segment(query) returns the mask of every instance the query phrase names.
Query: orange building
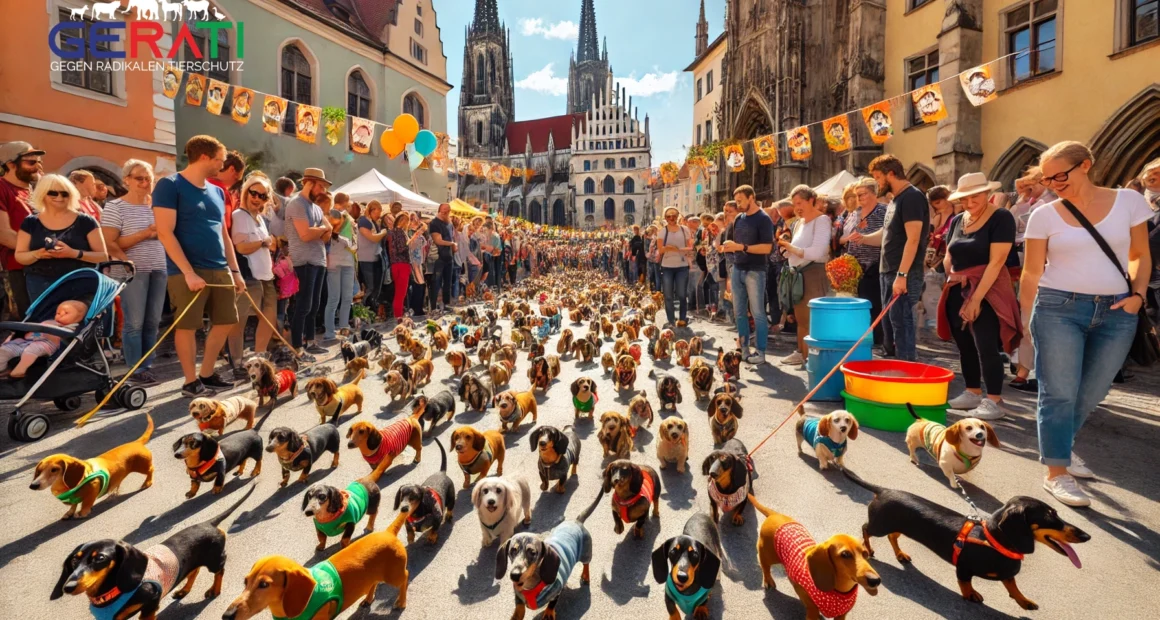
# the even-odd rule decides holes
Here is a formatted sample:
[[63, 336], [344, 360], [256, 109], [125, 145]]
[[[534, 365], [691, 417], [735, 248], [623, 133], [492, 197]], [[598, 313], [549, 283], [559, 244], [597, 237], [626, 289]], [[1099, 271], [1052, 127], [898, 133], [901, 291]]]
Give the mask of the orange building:
[[[6, 59], [0, 75], [0, 142], [24, 140], [46, 151], [44, 171], [67, 173], [83, 167], [114, 187], [121, 186], [121, 166], [130, 157], [152, 163], [158, 175], [175, 172], [175, 140], [173, 102], [162, 95], [160, 70], [99, 71], [96, 66], [79, 70], [60, 65], [60, 59], [49, 50], [49, 31], [60, 22], [79, 21], [70, 16], [90, 3], [73, 0], [4, 2], [5, 36], [0, 37], [0, 58]], [[167, 35], [159, 42], [163, 52], [167, 51], [173, 40]], [[70, 30], [68, 36], [84, 37], [87, 30]], [[114, 42], [110, 49], [123, 50], [123, 42]], [[131, 21], [132, 15], [118, 16], [118, 20]]]

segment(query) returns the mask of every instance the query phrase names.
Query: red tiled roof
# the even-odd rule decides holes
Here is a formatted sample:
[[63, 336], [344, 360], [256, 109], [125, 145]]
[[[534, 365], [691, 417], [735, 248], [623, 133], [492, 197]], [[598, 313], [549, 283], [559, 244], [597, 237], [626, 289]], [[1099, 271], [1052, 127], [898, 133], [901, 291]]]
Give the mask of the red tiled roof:
[[550, 133], [553, 137], [554, 145], [557, 150], [567, 149], [571, 148], [571, 138], [572, 128], [574, 124], [581, 130], [584, 126], [585, 114], [579, 113], [522, 121], [509, 122], [506, 129], [509, 152], [514, 155], [524, 153], [528, 138], [530, 136], [533, 153], [547, 152]]
[[387, 44], [385, 28], [391, 19], [397, 0], [335, 0], [331, 2], [347, 12], [350, 17], [349, 21], [343, 21], [328, 8], [326, 0], [282, 0], [308, 13], [340, 30], [382, 45]]

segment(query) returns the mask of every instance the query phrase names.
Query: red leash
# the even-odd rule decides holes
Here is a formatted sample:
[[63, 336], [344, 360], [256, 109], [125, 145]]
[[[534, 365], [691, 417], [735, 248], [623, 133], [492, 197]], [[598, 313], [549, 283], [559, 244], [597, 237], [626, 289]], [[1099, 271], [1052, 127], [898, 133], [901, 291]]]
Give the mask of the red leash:
[[901, 296], [895, 295], [882, 310], [869, 327], [824, 378], [819, 381], [791, 411], [789, 415], [753, 449], [749, 453], [750, 457], [759, 449], [783, 427], [815, 394], [840, 368], [854, 352], [865, 338], [870, 335], [885, 316], [888, 311]]

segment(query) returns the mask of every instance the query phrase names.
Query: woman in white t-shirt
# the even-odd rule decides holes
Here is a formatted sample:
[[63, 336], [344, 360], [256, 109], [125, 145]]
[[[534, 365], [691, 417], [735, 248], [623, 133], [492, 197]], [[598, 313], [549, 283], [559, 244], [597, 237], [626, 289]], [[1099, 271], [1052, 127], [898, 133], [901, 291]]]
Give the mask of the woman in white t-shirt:
[[[809, 300], [828, 296], [828, 281], [825, 271], [825, 264], [830, 258], [830, 244], [833, 227], [831, 218], [824, 214], [824, 202], [820, 204], [816, 192], [807, 185], [798, 185], [791, 192], [791, 199], [797, 219], [794, 223], [791, 240], [779, 240], [777, 246], [784, 249], [789, 267], [801, 274], [804, 296], [793, 306], [795, 320], [805, 326], [809, 325], [810, 313]], [[780, 361], [785, 365], [804, 365], [809, 355], [805, 340], [806, 332], [799, 329], [797, 333], [798, 350]]]
[[[237, 296], [238, 321], [228, 338], [228, 343], [235, 366], [235, 374], [243, 378], [245, 372], [240, 365], [243, 351], [245, 327], [255, 305], [270, 322], [276, 320], [278, 295], [274, 279], [271, 249], [276, 247], [275, 239], [268, 229], [263, 215], [272, 201], [273, 189], [268, 178], [260, 174], [253, 174], [245, 180], [240, 195], [241, 207], [233, 212], [231, 234], [248, 295], [242, 294]], [[255, 338], [255, 353], [262, 353], [266, 351], [273, 332], [268, 322], [259, 317]]]
[[[666, 328], [671, 328], [674, 324], [678, 327], [684, 327], [687, 323], [687, 286], [693, 249], [693, 236], [686, 227], [679, 222], [680, 216], [679, 210], [674, 207], [667, 207], [663, 212], [665, 224], [657, 233], [657, 247], [667, 321]], [[679, 303], [679, 317], [676, 312], [675, 303]]]
[[[1139, 192], [1098, 187], [1088, 176], [1094, 162], [1089, 148], [1077, 142], [1062, 142], [1045, 151], [1040, 158], [1044, 184], [1061, 198], [1032, 212], [1025, 233], [1025, 263], [1020, 285], [1023, 312], [1032, 314], [1030, 325], [1036, 349], [1035, 364], [1039, 381], [1037, 418], [1041, 460], [1048, 468], [1043, 487], [1065, 505], [1090, 506], [1090, 500], [1074, 479], [1095, 476], [1072, 451], [1075, 437], [1087, 417], [1106, 396], [1132, 345], [1151, 269], [1145, 222], [1153, 215]], [[1131, 278], [1123, 273], [1063, 203], [1068, 202], [1099, 231]]]

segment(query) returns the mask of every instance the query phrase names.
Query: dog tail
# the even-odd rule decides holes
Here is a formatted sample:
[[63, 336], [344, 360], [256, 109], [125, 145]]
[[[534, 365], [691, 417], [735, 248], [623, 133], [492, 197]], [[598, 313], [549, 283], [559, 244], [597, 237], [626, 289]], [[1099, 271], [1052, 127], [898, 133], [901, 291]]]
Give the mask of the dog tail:
[[860, 478], [858, 475], [844, 467], [839, 465], [838, 467], [846, 477], [858, 485], [876, 494], [882, 493], [883, 488], [868, 482]]
[[397, 537], [409, 513], [405, 511], [399, 511], [395, 518], [387, 528], [386, 531], [396, 537]]
[[600, 491], [593, 502], [583, 511], [580, 514], [576, 519], [577, 522], [583, 523], [594, 511], [598, 506], [604, 494], [604, 489], [602, 485]]
[[770, 516], [774, 511], [765, 506], [758, 502], [754, 495], [750, 492], [747, 496], [748, 500], [752, 503], [756, 510], [766, 517]]
[[252, 430], [256, 432], [259, 431], [264, 423], [273, 411], [275, 407], [271, 406], [268, 411], [264, 414], [254, 426]]
[[432, 345], [425, 346], [424, 359], [428, 361], [432, 361], [433, 342]]
[[446, 473], [447, 469], [447, 454], [444, 447], [437, 437], [435, 437], [434, 441], [440, 449], [441, 455], [441, 462], [439, 471], [442, 473]]
[[354, 377], [354, 378], [350, 383], [350, 385], [358, 385], [361, 380], [365, 377], [366, 373], [366, 369], [364, 368], [360, 370], [358, 375]]
[[143, 445], [148, 443], [154, 431], [154, 423], [151, 416], [146, 412], [147, 426], [143, 434], [135, 442]]
[[924, 420], [917, 413], [911, 403], [907, 402], [906, 407], [908, 411], [912, 416], [916, 420]]
[[207, 523], [213, 527], [217, 527], [236, 510], [250, 497], [256, 488], [256, 484], [249, 484], [250, 488], [239, 501], [236, 502], [219, 515], [212, 518]]

